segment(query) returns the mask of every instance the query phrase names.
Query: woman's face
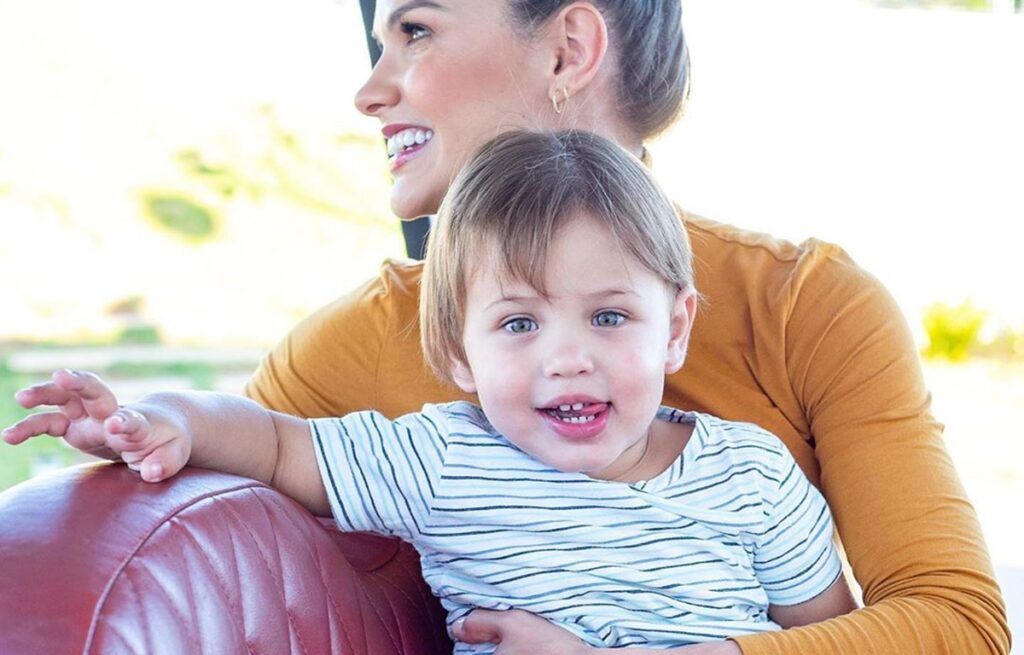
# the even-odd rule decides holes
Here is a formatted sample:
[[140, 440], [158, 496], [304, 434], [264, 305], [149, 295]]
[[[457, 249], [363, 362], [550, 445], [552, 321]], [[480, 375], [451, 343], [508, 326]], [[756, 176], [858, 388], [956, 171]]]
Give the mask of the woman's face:
[[390, 166], [394, 181], [391, 197], [392, 210], [402, 219], [435, 213], [454, 175], [478, 148], [501, 131], [519, 127], [553, 128], [555, 115], [548, 97], [549, 75], [555, 71], [553, 56], [519, 35], [507, 18], [505, 0], [377, 0], [374, 33], [383, 47], [383, 55], [354, 101], [361, 112], [379, 119], [389, 146]]

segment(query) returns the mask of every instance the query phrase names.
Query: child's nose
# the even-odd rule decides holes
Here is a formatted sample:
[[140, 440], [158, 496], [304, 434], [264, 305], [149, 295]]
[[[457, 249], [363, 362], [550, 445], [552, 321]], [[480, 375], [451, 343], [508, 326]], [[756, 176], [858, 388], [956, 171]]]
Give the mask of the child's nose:
[[567, 341], [553, 348], [546, 359], [544, 369], [545, 375], [549, 377], [572, 377], [592, 373], [594, 369], [594, 362], [588, 350], [578, 341], [567, 340]]

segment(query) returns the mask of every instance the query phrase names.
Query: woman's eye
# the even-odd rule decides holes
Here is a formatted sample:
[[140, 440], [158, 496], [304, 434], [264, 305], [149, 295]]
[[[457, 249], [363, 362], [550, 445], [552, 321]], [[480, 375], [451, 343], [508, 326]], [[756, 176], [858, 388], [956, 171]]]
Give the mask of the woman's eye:
[[538, 329], [538, 325], [534, 320], [527, 318], [515, 318], [503, 324], [503, 328], [508, 332], [515, 334], [520, 334], [529, 332]]
[[592, 325], [599, 327], [616, 327], [622, 324], [626, 319], [625, 315], [616, 311], [602, 311], [595, 315], [592, 320]]
[[414, 23], [403, 22], [401, 25], [401, 30], [408, 38], [408, 42], [414, 42], [419, 40], [428, 35], [429, 33], [428, 29], [422, 25]]

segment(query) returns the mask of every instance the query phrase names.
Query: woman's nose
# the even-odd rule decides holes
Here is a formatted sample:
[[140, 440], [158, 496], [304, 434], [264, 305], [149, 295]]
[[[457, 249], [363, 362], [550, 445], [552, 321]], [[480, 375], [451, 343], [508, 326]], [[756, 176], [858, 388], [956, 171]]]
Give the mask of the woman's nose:
[[544, 364], [544, 374], [549, 377], [572, 377], [591, 374], [594, 369], [594, 362], [588, 350], [576, 340], [567, 340], [566, 342], [557, 346], [550, 351]]
[[386, 55], [382, 55], [372, 70], [368, 79], [355, 95], [355, 105], [358, 111], [368, 116], [381, 118], [380, 113], [388, 108], [395, 106], [398, 102], [400, 95], [398, 87], [394, 82], [388, 68], [389, 64]]

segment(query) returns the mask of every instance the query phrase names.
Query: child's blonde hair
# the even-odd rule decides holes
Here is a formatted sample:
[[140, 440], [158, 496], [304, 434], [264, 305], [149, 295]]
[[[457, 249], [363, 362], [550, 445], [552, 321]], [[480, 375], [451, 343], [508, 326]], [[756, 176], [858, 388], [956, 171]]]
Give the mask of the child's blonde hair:
[[488, 256], [501, 267], [494, 275], [524, 281], [543, 295], [547, 250], [560, 228], [579, 216], [595, 220], [609, 229], [624, 250], [676, 291], [693, 287], [692, 258], [686, 233], [676, 210], [640, 161], [610, 141], [589, 132], [575, 131], [543, 132], [515, 131], [505, 133], [487, 143], [459, 174], [448, 191], [430, 235], [420, 297], [421, 340], [426, 362], [441, 379], [451, 382], [451, 367], [454, 362], [468, 364], [462, 342], [468, 279]]

